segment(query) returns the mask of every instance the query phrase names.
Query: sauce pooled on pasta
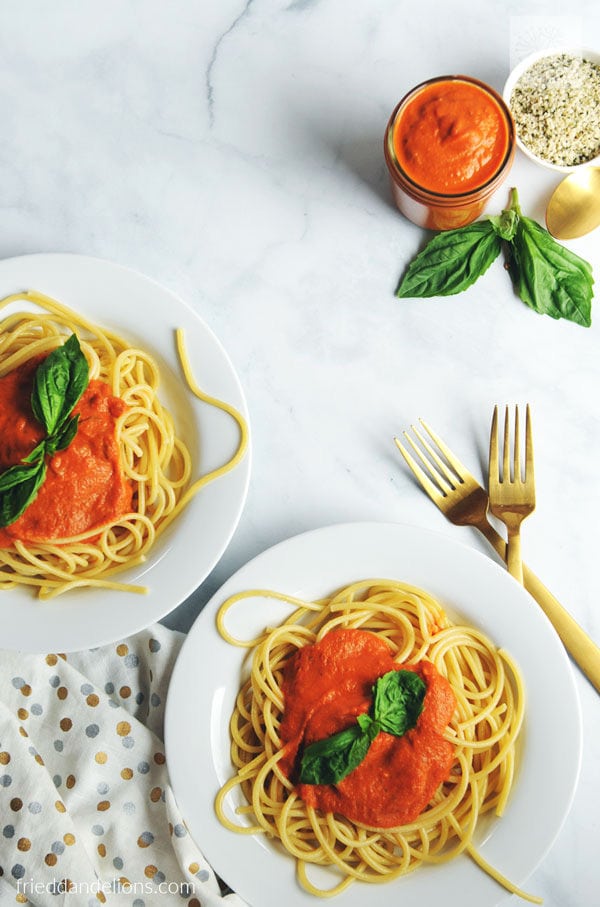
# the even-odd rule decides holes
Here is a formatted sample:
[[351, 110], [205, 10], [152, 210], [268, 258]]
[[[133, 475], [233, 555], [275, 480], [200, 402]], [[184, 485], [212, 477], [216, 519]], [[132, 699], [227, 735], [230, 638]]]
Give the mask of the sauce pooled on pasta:
[[353, 821], [377, 828], [392, 828], [414, 821], [429, 803], [440, 784], [448, 779], [454, 759], [454, 747], [442, 735], [456, 707], [456, 699], [448, 682], [429, 661], [422, 661], [414, 665], [400, 665], [394, 661], [385, 641], [372, 632], [354, 629], [341, 629], [328, 632], [318, 643], [301, 648], [286, 665], [282, 687], [286, 702], [280, 735], [286, 751], [279, 765], [288, 777], [293, 778], [302, 748], [352, 725], [359, 714], [368, 711], [372, 700], [372, 687], [379, 677], [391, 670], [415, 670], [427, 686], [423, 710], [414, 728], [400, 738], [382, 731], [374, 739], [363, 761], [349, 774], [335, 785], [297, 784], [298, 793], [305, 803], [326, 812], [336, 812]]
[[[127, 408], [122, 399], [112, 396], [110, 386], [99, 380], [90, 380], [88, 387], [72, 412], [80, 416], [76, 435], [67, 449], [59, 452], [48, 460], [46, 478], [35, 499], [18, 519], [10, 525], [0, 529], [0, 548], [10, 548], [16, 540], [33, 544], [72, 537], [117, 520], [131, 510], [133, 488], [123, 475], [116, 438], [116, 420]], [[0, 379], [0, 473], [22, 461], [44, 437], [44, 427], [34, 418], [30, 401], [35, 370], [44, 357], [38, 356], [29, 360]]]

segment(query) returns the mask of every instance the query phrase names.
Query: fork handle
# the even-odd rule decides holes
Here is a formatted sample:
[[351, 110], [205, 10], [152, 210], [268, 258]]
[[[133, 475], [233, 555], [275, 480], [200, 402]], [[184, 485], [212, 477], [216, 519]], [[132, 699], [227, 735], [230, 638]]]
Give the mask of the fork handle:
[[523, 567], [521, 551], [521, 538], [519, 528], [513, 530], [508, 527], [508, 542], [506, 548], [506, 562], [508, 571], [520, 584], [524, 585]]
[[[570, 614], [531, 570], [523, 564], [523, 583], [526, 589], [538, 603], [555, 628], [567, 651], [599, 693], [600, 691], [600, 649]], [[507, 555], [507, 543], [486, 519], [476, 525], [504, 562]]]

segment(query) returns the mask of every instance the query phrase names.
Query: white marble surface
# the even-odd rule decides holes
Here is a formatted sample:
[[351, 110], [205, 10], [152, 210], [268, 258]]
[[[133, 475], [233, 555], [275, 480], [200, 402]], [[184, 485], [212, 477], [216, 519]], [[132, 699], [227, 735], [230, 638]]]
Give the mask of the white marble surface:
[[[477, 473], [482, 468], [493, 404], [529, 401], [533, 409], [537, 459], [538, 508], [524, 528], [525, 559], [596, 641], [600, 642], [598, 539], [600, 531], [600, 314], [597, 296], [590, 330], [535, 314], [515, 297], [499, 260], [472, 290], [454, 298], [419, 301], [394, 298], [397, 280], [426, 237], [391, 206], [381, 140], [390, 109], [410, 86], [433, 75], [463, 71], [501, 88], [515, 58], [557, 38], [600, 48], [600, 21], [595, 0], [561, 6], [530, 0], [403, 4], [390, 0], [368, 3], [357, 0], [106, 0], [101, 4], [84, 0], [7, 0], [0, 7], [0, 257], [40, 251], [68, 251], [111, 259], [150, 275], [189, 301], [223, 341], [245, 387], [253, 429], [253, 469], [249, 497], [240, 525], [224, 558], [197, 593], [171, 615], [167, 623], [186, 630], [214, 589], [248, 559], [273, 543], [305, 529], [348, 520], [393, 520], [436, 529], [483, 551], [488, 549], [472, 530], [451, 527], [415, 485], [396, 452], [392, 437], [423, 415]], [[600, 866], [597, 856], [600, 804], [600, 700], [577, 671], [584, 721], [584, 751], [580, 783], [572, 810], [552, 851], [529, 881], [548, 907], [585, 907], [599, 902]], [[537, 168], [519, 154], [511, 176], [525, 212], [541, 220], [557, 174]], [[590, 261], [600, 282], [599, 231], [569, 245]], [[489, 205], [495, 213], [507, 202], [506, 186]]]

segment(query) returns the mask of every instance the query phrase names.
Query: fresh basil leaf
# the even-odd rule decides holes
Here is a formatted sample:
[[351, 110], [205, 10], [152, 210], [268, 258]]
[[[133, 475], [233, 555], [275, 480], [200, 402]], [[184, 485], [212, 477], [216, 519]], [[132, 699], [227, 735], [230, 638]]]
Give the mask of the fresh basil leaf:
[[51, 352], [36, 369], [31, 400], [32, 409], [35, 417], [45, 428], [48, 435], [52, 435], [59, 431], [86, 389], [89, 381], [89, 370], [87, 362], [81, 350], [77, 336], [73, 333], [64, 344]]
[[586, 327], [591, 326], [591, 306], [594, 282], [591, 267], [588, 262], [554, 240], [550, 233], [532, 219], [521, 216], [516, 232], [509, 249], [509, 269], [515, 289], [522, 301], [536, 311], [556, 319], [564, 318]]
[[79, 419], [79, 413], [68, 420], [57, 433], [49, 437], [45, 443], [45, 450], [48, 455], [52, 455], [57, 452], [64, 450], [68, 447], [74, 438], [77, 432]]
[[469, 225], [437, 234], [411, 262], [396, 292], [399, 298], [419, 298], [454, 295], [470, 287], [485, 272], [500, 253], [502, 246], [502, 240], [489, 220], [475, 222]]
[[5, 527], [15, 522], [35, 498], [46, 474], [46, 465], [43, 458], [32, 465], [28, 464], [18, 464], [6, 470], [0, 477], [0, 527]]
[[416, 672], [404, 670], [392, 670], [378, 679], [374, 687], [373, 713], [375, 722], [379, 724], [382, 730], [400, 737], [416, 725], [419, 716], [422, 712], [426, 690], [426, 684]]
[[357, 723], [329, 737], [315, 742], [306, 747], [302, 755], [299, 779], [301, 783], [316, 784], [334, 784], [339, 782], [354, 770], [363, 760], [372, 742], [371, 734]]

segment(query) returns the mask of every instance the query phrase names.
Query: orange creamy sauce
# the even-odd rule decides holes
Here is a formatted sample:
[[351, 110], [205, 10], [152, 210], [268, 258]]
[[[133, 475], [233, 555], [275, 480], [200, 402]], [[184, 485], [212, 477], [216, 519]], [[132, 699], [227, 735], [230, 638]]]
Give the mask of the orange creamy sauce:
[[441, 737], [456, 707], [456, 700], [449, 684], [431, 663], [423, 661], [411, 666], [394, 663], [386, 642], [370, 631], [332, 630], [317, 644], [304, 647], [295, 654], [285, 669], [283, 686], [285, 710], [280, 732], [286, 750], [280, 765], [288, 778], [294, 776], [303, 747], [352, 725], [358, 715], [368, 710], [372, 701], [372, 688], [377, 678], [391, 670], [414, 670], [422, 677], [427, 687], [423, 710], [415, 727], [400, 738], [381, 731], [371, 745], [363, 762], [336, 785], [297, 784], [298, 793], [305, 803], [326, 812], [336, 812], [353, 821], [380, 828], [391, 828], [411, 822], [420, 815], [441, 783], [448, 779], [454, 759], [454, 746]]
[[[131, 509], [132, 488], [122, 475], [115, 433], [116, 420], [126, 410], [126, 404], [112, 395], [108, 384], [98, 380], [92, 380], [73, 412], [80, 415], [77, 434], [67, 449], [56, 454], [48, 461], [46, 478], [34, 501], [14, 523], [0, 530], [0, 548], [9, 548], [15, 539], [30, 543], [50, 541], [83, 533], [119, 518]], [[34, 373], [43, 356], [30, 360], [0, 379], [0, 472], [20, 462], [45, 435], [43, 427], [34, 418], [30, 402]]]
[[478, 188], [490, 180], [501, 167], [509, 148], [509, 130], [505, 116], [495, 99], [479, 86], [458, 80], [451, 80], [427, 85], [408, 101], [394, 124], [393, 145], [396, 158], [408, 177], [423, 188], [436, 193], [459, 194]]

